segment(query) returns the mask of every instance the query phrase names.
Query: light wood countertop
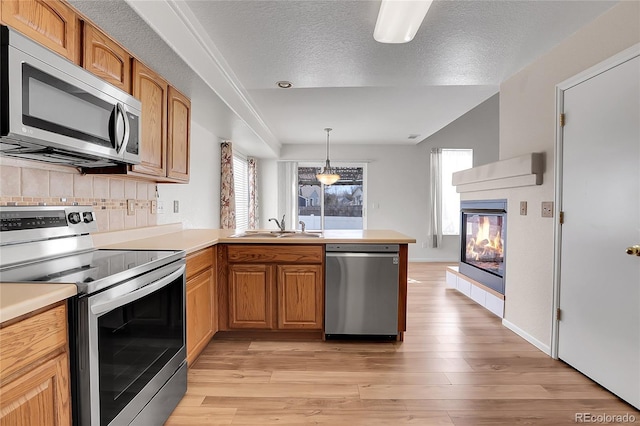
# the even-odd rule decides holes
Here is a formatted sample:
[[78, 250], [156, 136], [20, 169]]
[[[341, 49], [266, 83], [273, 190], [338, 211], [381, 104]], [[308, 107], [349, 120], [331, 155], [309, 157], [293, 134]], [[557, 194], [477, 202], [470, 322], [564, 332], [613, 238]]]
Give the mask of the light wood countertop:
[[[121, 234], [114, 240], [106, 233], [100, 236], [100, 241], [93, 241], [99, 248], [116, 249], [165, 250], [183, 250], [190, 253], [221, 243], [232, 244], [334, 244], [343, 243], [398, 244], [416, 243], [415, 239], [395, 231], [385, 230], [326, 230], [320, 238], [290, 237], [285, 238], [255, 237], [236, 238], [231, 236], [238, 233], [234, 230], [208, 229], [191, 229], [177, 230], [174, 225], [155, 230], [150, 228], [146, 234], [141, 230], [132, 234], [134, 239], [124, 240]], [[0, 323], [9, 320], [77, 294], [76, 286], [72, 284], [38, 284], [0, 283]]]
[[385, 230], [328, 230], [324, 232], [322, 237], [317, 238], [299, 237], [276, 238], [264, 237], [249, 237], [237, 238], [231, 236], [238, 233], [234, 230], [208, 229], [186, 229], [180, 231], [157, 235], [146, 238], [123, 241], [113, 244], [103, 244], [99, 248], [112, 249], [135, 249], [158, 250], [185, 250], [188, 254], [219, 243], [234, 244], [335, 244], [339, 243], [382, 244], [401, 244], [416, 243], [415, 239], [395, 231]]
[[77, 294], [77, 289], [75, 284], [47, 284], [7, 283], [0, 283], [0, 323], [13, 319], [59, 301], [73, 296]]

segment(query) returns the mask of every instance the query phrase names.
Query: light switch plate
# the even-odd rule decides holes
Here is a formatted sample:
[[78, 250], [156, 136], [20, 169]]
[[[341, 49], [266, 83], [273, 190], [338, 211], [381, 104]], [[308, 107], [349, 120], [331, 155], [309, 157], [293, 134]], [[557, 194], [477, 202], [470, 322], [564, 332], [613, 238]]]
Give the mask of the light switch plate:
[[521, 201], [520, 204], [520, 215], [527, 215], [527, 201]]
[[541, 216], [543, 217], [552, 218], [553, 216], [553, 208], [554, 203], [550, 201], [551, 202], [542, 202], [542, 207]]
[[151, 214], [157, 214], [157, 201], [155, 200], [151, 200], [150, 205], [150, 210]]
[[173, 203], [173, 213], [179, 213], [179, 200], [174, 200]]

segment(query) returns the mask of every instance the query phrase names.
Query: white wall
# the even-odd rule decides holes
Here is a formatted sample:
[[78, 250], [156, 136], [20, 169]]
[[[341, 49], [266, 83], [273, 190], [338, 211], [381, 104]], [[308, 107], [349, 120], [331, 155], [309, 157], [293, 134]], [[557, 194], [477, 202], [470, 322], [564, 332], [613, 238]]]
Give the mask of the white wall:
[[[540, 218], [541, 201], [554, 201], [555, 194], [554, 155], [556, 118], [555, 113], [555, 86], [561, 82], [635, 44], [640, 42], [640, 2], [621, 2], [591, 23], [585, 26], [548, 53], [503, 83], [500, 90], [500, 160], [531, 152], [544, 152], [546, 167], [542, 186], [465, 194], [464, 199], [507, 198], [509, 212], [506, 265], [506, 299], [505, 318], [508, 322], [526, 333], [542, 347], [548, 347], [551, 342], [554, 239], [552, 219]], [[529, 216], [521, 216], [517, 214], [520, 201], [528, 201]]]
[[[188, 184], [158, 184], [159, 201], [164, 204], [164, 213], [158, 213], [158, 224], [182, 222], [185, 228], [219, 228], [220, 202], [219, 198], [220, 178], [220, 139], [213, 133], [214, 129], [208, 128], [205, 120], [198, 120], [197, 114], [193, 114], [191, 124], [190, 180]], [[173, 200], [179, 200], [179, 213], [173, 213]], [[198, 104], [192, 104], [192, 110], [198, 108]]]
[[[474, 166], [496, 161], [498, 156], [498, 124], [499, 102], [497, 94], [451, 124], [417, 145], [394, 146], [390, 145], [332, 145], [331, 152], [332, 165], [337, 166], [341, 161], [356, 162], [366, 161], [368, 178], [367, 185], [367, 225], [369, 229], [392, 229], [416, 238], [417, 243], [410, 245], [409, 256], [411, 261], [457, 261], [459, 257], [459, 242], [457, 236], [444, 237], [443, 248], [435, 249], [421, 247], [427, 241], [429, 185], [429, 156], [432, 147], [458, 148], [474, 148]], [[294, 161], [322, 161], [325, 156], [325, 145], [292, 145], [282, 146], [280, 159]], [[273, 181], [266, 184], [263, 199], [276, 200], [272, 208], [277, 206], [277, 184]], [[269, 210], [269, 218], [275, 214], [275, 210]]]
[[277, 161], [270, 159], [257, 159], [258, 183], [259, 222], [258, 228], [268, 228], [268, 219], [272, 217], [278, 217], [278, 192], [277, 188], [278, 184]]

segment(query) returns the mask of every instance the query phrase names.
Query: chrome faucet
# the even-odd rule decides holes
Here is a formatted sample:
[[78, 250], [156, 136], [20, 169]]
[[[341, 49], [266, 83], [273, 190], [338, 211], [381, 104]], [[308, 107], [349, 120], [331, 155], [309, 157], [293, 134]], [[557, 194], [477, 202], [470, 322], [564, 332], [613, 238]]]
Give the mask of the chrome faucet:
[[301, 226], [301, 232], [305, 233], [306, 225], [304, 221], [300, 220], [299, 223]]
[[271, 218], [267, 220], [270, 222], [271, 221], [275, 221], [276, 224], [282, 232], [284, 232], [286, 227], [285, 222], [285, 216], [284, 214], [280, 222], [275, 218]]

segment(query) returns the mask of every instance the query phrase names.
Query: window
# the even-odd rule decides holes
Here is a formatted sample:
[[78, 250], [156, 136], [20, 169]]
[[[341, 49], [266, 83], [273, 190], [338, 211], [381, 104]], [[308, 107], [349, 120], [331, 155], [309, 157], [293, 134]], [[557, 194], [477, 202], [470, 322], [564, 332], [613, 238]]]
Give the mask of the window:
[[248, 163], [246, 159], [238, 155], [234, 154], [233, 159], [234, 182], [236, 213], [236, 229], [243, 230], [248, 229], [248, 220], [249, 214], [248, 210], [249, 206], [248, 169]]
[[322, 230], [322, 223], [324, 219], [324, 229], [365, 229], [365, 223], [364, 209], [365, 203], [365, 169], [364, 165], [345, 166], [334, 167], [335, 171], [341, 176], [340, 180], [331, 186], [322, 186], [315, 176], [323, 167], [317, 166], [298, 167], [298, 195], [297, 210], [298, 220], [304, 221], [307, 229]]
[[442, 231], [443, 235], [459, 235], [460, 231], [460, 195], [456, 192], [456, 188], [452, 184], [452, 176], [454, 172], [471, 168], [473, 163], [473, 150], [469, 149], [442, 149], [442, 164], [441, 171], [442, 193]]

